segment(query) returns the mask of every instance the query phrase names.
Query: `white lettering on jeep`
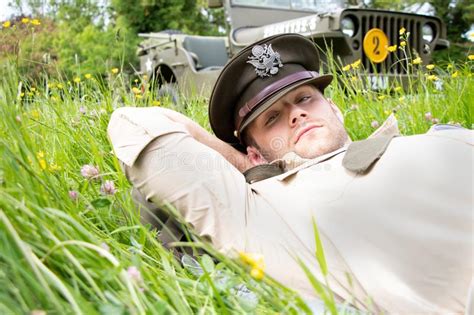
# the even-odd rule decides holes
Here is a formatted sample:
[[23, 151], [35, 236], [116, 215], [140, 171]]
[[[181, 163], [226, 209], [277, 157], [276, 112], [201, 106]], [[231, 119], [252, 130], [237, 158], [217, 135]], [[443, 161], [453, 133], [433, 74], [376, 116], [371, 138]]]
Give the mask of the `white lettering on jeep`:
[[303, 18], [287, 22], [277, 23], [268, 25], [264, 29], [264, 38], [278, 34], [289, 33], [298, 33], [303, 34], [315, 31], [319, 20], [318, 16], [312, 16], [307, 18]]

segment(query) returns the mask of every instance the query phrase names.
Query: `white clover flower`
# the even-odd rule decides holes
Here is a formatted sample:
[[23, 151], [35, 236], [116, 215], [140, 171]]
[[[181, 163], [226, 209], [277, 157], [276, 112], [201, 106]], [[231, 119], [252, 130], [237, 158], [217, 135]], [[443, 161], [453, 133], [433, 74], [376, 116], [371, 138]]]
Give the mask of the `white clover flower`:
[[68, 191], [70, 192], [68, 193], [70, 198], [75, 201], [76, 200], [78, 199], [78, 192], [73, 190], [72, 191]]
[[127, 269], [127, 273], [128, 275], [133, 281], [140, 282], [142, 281], [142, 277], [140, 272], [137, 267], [133, 266], [131, 266]]
[[115, 194], [116, 190], [115, 185], [114, 187], [114, 182], [109, 180], [106, 180], [101, 186], [100, 190], [102, 194], [107, 195], [111, 195]]
[[92, 179], [97, 177], [99, 174], [99, 168], [89, 164], [85, 164], [87, 165], [82, 166], [81, 171], [81, 175], [86, 178], [88, 179]]

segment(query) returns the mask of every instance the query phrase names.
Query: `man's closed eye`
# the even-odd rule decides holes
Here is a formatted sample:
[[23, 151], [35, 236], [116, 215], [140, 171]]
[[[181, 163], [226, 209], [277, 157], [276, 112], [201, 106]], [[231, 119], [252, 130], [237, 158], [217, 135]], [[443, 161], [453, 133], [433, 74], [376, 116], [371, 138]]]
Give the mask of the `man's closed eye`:
[[265, 126], [267, 126], [271, 124], [276, 121], [279, 116], [279, 113], [277, 112], [275, 112], [271, 114], [267, 119], [265, 123]]

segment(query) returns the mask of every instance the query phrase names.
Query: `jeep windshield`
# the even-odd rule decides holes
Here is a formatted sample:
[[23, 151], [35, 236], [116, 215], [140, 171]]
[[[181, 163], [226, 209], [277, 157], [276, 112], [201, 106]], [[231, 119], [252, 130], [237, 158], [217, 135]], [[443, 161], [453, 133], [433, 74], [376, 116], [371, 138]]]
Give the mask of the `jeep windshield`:
[[266, 8], [271, 8], [287, 10], [291, 10], [312, 11], [314, 12], [329, 11], [334, 9], [343, 8], [345, 7], [345, 0], [232, 0], [232, 4], [235, 5], [250, 6]]

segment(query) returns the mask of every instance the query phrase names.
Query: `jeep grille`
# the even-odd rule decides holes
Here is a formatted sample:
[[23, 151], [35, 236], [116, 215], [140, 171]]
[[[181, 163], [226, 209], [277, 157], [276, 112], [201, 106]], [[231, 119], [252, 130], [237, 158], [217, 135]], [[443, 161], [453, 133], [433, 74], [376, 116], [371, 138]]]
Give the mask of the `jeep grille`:
[[[384, 31], [387, 36], [389, 41], [389, 45], [399, 45], [399, 31], [403, 26], [410, 34], [407, 43], [406, 51], [409, 57], [413, 50], [416, 50], [419, 54], [422, 50], [422, 35], [421, 30], [422, 24], [413, 17], [400, 15], [382, 14], [379, 11], [376, 15], [368, 12], [359, 16], [361, 36], [361, 41], [367, 32], [373, 28], [378, 28]], [[362, 49], [362, 62], [365, 68], [371, 73], [382, 73], [402, 74], [406, 73], [407, 65], [403, 51], [397, 48], [395, 52], [389, 53], [384, 62], [377, 64], [372, 64]]]

